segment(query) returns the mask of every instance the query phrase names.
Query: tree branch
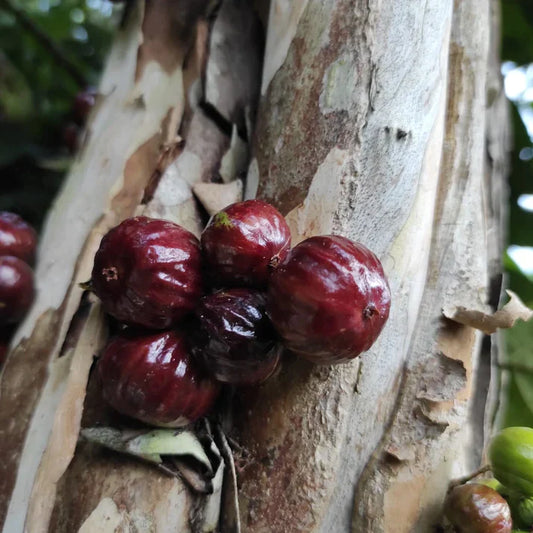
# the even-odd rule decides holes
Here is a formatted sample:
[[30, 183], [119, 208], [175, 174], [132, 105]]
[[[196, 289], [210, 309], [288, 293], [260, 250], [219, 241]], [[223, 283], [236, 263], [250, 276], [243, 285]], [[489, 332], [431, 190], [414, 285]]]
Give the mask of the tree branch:
[[58, 65], [81, 87], [87, 87], [87, 82], [84, 75], [79, 69], [64, 53], [57, 43], [52, 40], [23, 10], [16, 6], [9, 0], [0, 0], [0, 7], [14, 16], [22, 28], [32, 35], [53, 57]]

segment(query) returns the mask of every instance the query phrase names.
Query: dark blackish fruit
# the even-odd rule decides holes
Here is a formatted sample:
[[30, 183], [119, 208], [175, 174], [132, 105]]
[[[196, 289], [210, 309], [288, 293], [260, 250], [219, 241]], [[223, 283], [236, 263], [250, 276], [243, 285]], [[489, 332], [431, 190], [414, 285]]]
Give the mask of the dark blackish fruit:
[[0, 366], [3, 364], [6, 358], [9, 345], [7, 342], [1, 341], [0, 342]]
[[305, 240], [292, 249], [286, 258], [273, 273], [270, 279], [267, 304], [267, 311], [276, 329], [289, 349], [316, 363], [323, 364], [342, 363], [354, 358], [362, 352], [368, 350], [380, 333], [389, 315], [390, 301], [390, 290], [380, 262], [376, 256], [364, 246], [340, 236], [317, 236]]
[[79, 146], [79, 140], [81, 129], [73, 122], [69, 122], [65, 124], [62, 130], [62, 140], [63, 144], [68, 150], [72, 155], [78, 150]]
[[191, 359], [187, 350], [184, 333], [177, 331], [169, 331], [143, 335], [132, 332], [127, 332], [111, 340], [102, 353], [98, 365], [98, 370], [104, 397], [111, 406], [121, 413], [153, 425], [169, 427], [177, 427], [186, 425], [207, 414], [213, 405], [219, 390], [219, 385], [212, 379], [202, 374]]
[[204, 367], [219, 381], [232, 384], [253, 384], [262, 382], [272, 375], [276, 369], [279, 361], [281, 350], [275, 331], [265, 312], [265, 295], [257, 291], [240, 288], [219, 291], [201, 299], [196, 311], [198, 323], [193, 331], [191, 343], [193, 355], [203, 362]]
[[202, 250], [211, 268], [210, 273], [215, 284], [219, 285], [236, 286], [265, 287], [271, 272], [288, 253], [290, 246], [290, 230], [283, 217], [272, 205], [259, 200], [249, 200], [230, 205], [212, 217], [201, 236]]
[[459, 533], [510, 533], [512, 529], [511, 511], [507, 502], [497, 491], [482, 484], [472, 483], [458, 486], [452, 489], [446, 497], [444, 511], [446, 516]]
[[33, 271], [25, 262], [18, 258], [13, 256], [0, 256], [0, 326], [19, 322], [24, 316], [32, 304], [34, 296], [34, 286]]
[[92, 286], [94, 291], [102, 301], [105, 311], [126, 324], [156, 329], [166, 329], [193, 310], [202, 293], [201, 262], [201, 254], [198, 239], [191, 233], [180, 226], [167, 221], [142, 217], [134, 217], [126, 220], [105, 235], [96, 254], [92, 274]]
[[95, 88], [89, 88], [85, 90], [78, 92], [74, 100], [73, 107], [73, 115], [75, 119], [78, 124], [83, 125], [85, 122], [91, 110], [95, 105], [97, 93]]
[[0, 327], [0, 368], [5, 361], [9, 349], [10, 341], [14, 332], [15, 326], [8, 326]]
[[37, 234], [33, 228], [19, 216], [12, 212], [0, 212], [0, 256], [15, 256], [29, 264], [34, 260], [37, 243]]

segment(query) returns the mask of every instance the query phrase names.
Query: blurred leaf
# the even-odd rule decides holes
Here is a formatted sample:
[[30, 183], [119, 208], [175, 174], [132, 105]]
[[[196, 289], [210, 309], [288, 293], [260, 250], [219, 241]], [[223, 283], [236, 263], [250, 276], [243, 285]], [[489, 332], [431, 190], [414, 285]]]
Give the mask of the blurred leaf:
[[31, 91], [27, 84], [25, 79], [4, 54], [0, 50], [0, 108], [6, 116], [10, 117], [16, 120], [21, 120], [28, 119], [31, 112], [31, 104], [32, 98]]
[[516, 367], [513, 371], [513, 377], [524, 403], [533, 416], [533, 320], [526, 322], [518, 321], [514, 327], [505, 332], [505, 337], [508, 363]]
[[[64, 177], [67, 165], [71, 158], [63, 144], [63, 126], [71, 120], [72, 106], [76, 94], [81, 88], [31, 30], [22, 26], [12, 13], [0, 8], [0, 179], [1, 184], [0, 209], [16, 211], [38, 228]], [[120, 9], [114, 9], [110, 2], [78, 0], [10, 0], [15, 5], [22, 9], [25, 15], [55, 43], [66, 57], [78, 67], [88, 84], [96, 86], [117, 22]], [[86, 40], [75, 39], [76, 32], [87, 36]]]
[[533, 427], [533, 413], [525, 402], [513, 376], [512, 373], [506, 391], [506, 399], [503, 406], [503, 410], [501, 418], [501, 427], [524, 426], [529, 427]]
[[[533, 305], [533, 282], [530, 277], [523, 273], [515, 263], [506, 255], [504, 262], [504, 266], [507, 272], [508, 282], [509, 287], [511, 287], [513, 291], [520, 295], [521, 299], [531, 308]], [[509, 268], [511, 264], [514, 265], [510, 268]]]
[[[28, 136], [26, 131], [18, 124], [8, 123], [0, 121], [0, 176], [2, 176], [1, 167], [5, 166], [12, 163], [24, 155], [29, 155], [37, 157], [42, 155], [43, 151], [42, 149], [28, 141]], [[2, 180], [4, 190], [6, 186], [4, 180]]]
[[526, 2], [520, 3], [515, 0], [502, 0], [502, 59], [514, 61], [519, 64], [526, 64], [533, 61], [533, 41], [532, 37], [533, 17], [531, 2]]

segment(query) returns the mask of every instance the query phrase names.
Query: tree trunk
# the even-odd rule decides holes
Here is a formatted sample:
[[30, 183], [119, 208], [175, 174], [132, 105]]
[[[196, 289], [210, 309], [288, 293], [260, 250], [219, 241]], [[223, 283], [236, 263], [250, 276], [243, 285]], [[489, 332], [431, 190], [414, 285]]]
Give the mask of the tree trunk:
[[[426, 532], [439, 521], [441, 504], [449, 479], [477, 466], [483, 443], [486, 394], [490, 372], [490, 348], [476, 329], [442, 318], [443, 307], [458, 306], [488, 310], [499, 297], [503, 177], [505, 173], [506, 117], [498, 71], [498, 23], [497, 0], [364, 2], [303, 0], [248, 3], [244, 0], [204, 1], [153, 0], [137, 4], [113, 46], [83, 145], [44, 229], [37, 272], [39, 294], [33, 309], [18, 332], [2, 373], [0, 513], [4, 532], [212, 531], [222, 505], [219, 531]], [[390, 281], [393, 301], [389, 322], [375, 345], [352, 364], [318, 368], [287, 354], [281, 373], [261, 387], [226, 395], [232, 405], [221, 405], [223, 430], [237, 443], [238, 491], [227, 481], [223, 502], [195, 494], [179, 479], [168, 476], [147, 465], [78, 440], [80, 427], [118, 424], [115, 415], [104, 406], [91, 366], [108, 333], [97, 299], [83, 293], [78, 284], [90, 278], [93, 257], [101, 236], [121, 219], [140, 213], [176, 221], [199, 235], [208, 212], [237, 199], [246, 169], [245, 196], [259, 196], [277, 205], [290, 223], [294, 243], [314, 234], [339, 233], [367, 245], [381, 258]], [[231, 458], [223, 452], [226, 477], [232, 470]], [[226, 439], [214, 439], [222, 453]], [[254, 138], [249, 162], [247, 140]]]

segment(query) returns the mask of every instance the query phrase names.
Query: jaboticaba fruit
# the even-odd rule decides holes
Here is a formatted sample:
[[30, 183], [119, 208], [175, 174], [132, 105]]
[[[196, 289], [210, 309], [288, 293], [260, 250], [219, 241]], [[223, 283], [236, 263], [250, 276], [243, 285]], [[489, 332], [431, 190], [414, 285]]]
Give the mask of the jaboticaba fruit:
[[288, 253], [290, 246], [290, 230], [283, 217], [272, 205], [259, 200], [249, 200], [231, 205], [213, 216], [201, 236], [201, 241], [204, 254], [211, 268], [210, 272], [213, 282], [218, 285], [260, 287], [265, 287], [272, 270]]
[[73, 114], [75, 118], [78, 123], [83, 124], [86, 120], [91, 110], [94, 106], [96, 102], [97, 91], [93, 88], [88, 88], [88, 89], [78, 92], [75, 98], [73, 106]]
[[500, 481], [504, 486], [512, 491], [528, 497], [533, 497], [533, 428], [525, 427], [509, 427], [503, 429], [492, 438], [488, 451], [488, 457], [494, 477]]
[[18, 215], [10, 212], [0, 212], [0, 256], [8, 255], [17, 257], [30, 264], [33, 262], [34, 257], [37, 244], [37, 235], [34, 229]]
[[190, 232], [171, 222], [143, 217], [134, 217], [126, 220], [105, 235], [96, 254], [91, 278], [93, 290], [102, 301], [105, 310], [120, 321], [130, 325], [136, 325], [156, 329], [164, 329], [169, 327], [193, 310], [202, 293], [201, 256], [198, 239]]
[[11, 324], [18, 322], [22, 319], [32, 304], [34, 295], [34, 288], [33, 271], [26, 263], [17, 257], [9, 256], [0, 256], [0, 326]]
[[69, 122], [64, 125], [62, 132], [62, 140], [63, 144], [68, 150], [72, 155], [77, 151], [79, 147], [80, 135], [81, 131], [79, 126], [73, 122]]
[[513, 495], [509, 499], [509, 503], [513, 520], [513, 524], [515, 527], [519, 525], [530, 530], [533, 526], [533, 498], [519, 497]]
[[501, 495], [493, 489], [485, 485], [474, 483], [457, 486], [446, 497], [444, 512], [447, 518], [456, 529], [457, 533], [510, 533], [512, 529], [512, 521], [509, 505]]
[[276, 329], [290, 350], [320, 364], [340, 363], [352, 359], [370, 347], [379, 335], [389, 315], [390, 301], [390, 290], [380, 261], [369, 249], [340, 236], [316, 236], [302, 242], [292, 249], [286, 258], [273, 273], [269, 283], [267, 311]]
[[153, 425], [169, 427], [177, 427], [187, 425], [208, 413], [216, 398], [220, 386], [212, 379], [204, 375], [191, 359], [187, 350], [184, 333], [177, 331], [168, 331], [149, 334], [142, 334], [127, 332], [111, 340], [102, 353], [98, 365], [99, 374], [104, 396], [110, 405], [121, 413]]
[[253, 290], [239, 288], [219, 291], [202, 298], [196, 310], [198, 324], [193, 330], [191, 342], [193, 355], [203, 362], [204, 366], [218, 381], [234, 384], [250, 384], [262, 382], [272, 375], [278, 364], [282, 347], [276, 342], [276, 334], [272, 325], [265, 312], [265, 297], [263, 293]]

